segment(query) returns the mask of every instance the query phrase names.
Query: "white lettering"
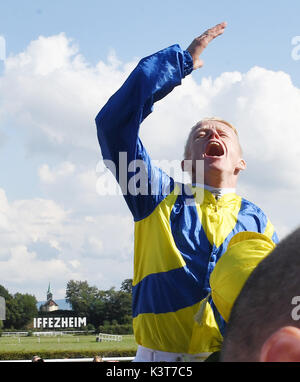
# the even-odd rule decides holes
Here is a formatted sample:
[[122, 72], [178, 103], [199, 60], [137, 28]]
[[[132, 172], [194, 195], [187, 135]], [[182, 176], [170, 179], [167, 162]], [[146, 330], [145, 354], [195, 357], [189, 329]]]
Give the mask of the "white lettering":
[[120, 152], [119, 155], [119, 184], [123, 194], [126, 195], [127, 195], [127, 184], [128, 178], [127, 163], [128, 161], [127, 156], [127, 152]]
[[78, 320], [78, 325], [79, 327], [84, 326], [86, 326], [86, 317], [79, 317]]
[[122, 195], [122, 193], [119, 186], [115, 180], [117, 171], [116, 172], [116, 167], [113, 161], [107, 160], [97, 162], [96, 173], [100, 175], [96, 183], [96, 190], [99, 195]]
[[107, 376], [111, 377], [112, 375], [112, 369], [108, 369], [106, 373], [106, 377]]
[[293, 320], [297, 321], [300, 320], [300, 296], [294, 296], [292, 299], [291, 304], [293, 305], [297, 305], [296, 307], [292, 309], [291, 315]]
[[71, 328], [85, 326], [87, 325], [87, 321], [86, 317], [38, 317], [33, 319], [33, 327], [36, 328], [41, 328], [39, 327], [48, 328], [66, 328], [70, 327]]
[[106, 373], [106, 376], [128, 377], [131, 377], [135, 380], [139, 377], [140, 369], [137, 369], [133, 368], [134, 369], [128, 368], [124, 368], [124, 369], [113, 366], [113, 368], [112, 369], [108, 369]]
[[[128, 183], [128, 186], [129, 194], [134, 196], [141, 195], [148, 195], [148, 171], [146, 165], [146, 163], [142, 160], [137, 160], [131, 162], [128, 167], [128, 172], [135, 172], [135, 175], [131, 177]], [[139, 169], [138, 173], [137, 169]]]
[[40, 316], [37, 320], [37, 328], [40, 328], [42, 324], [42, 319]]
[[[163, 172], [163, 177], [167, 174], [172, 178], [177, 179], [177, 183], [190, 183], [190, 177], [193, 173], [193, 179], [196, 175], [195, 183], [204, 184], [204, 160], [195, 162], [202, 162], [201, 167], [193, 161], [189, 160], [184, 160], [183, 172], [182, 170], [181, 161], [177, 160], [152, 160], [152, 167], [149, 167], [149, 163], [141, 159], [135, 159], [129, 162], [127, 152], [119, 152], [119, 156], [117, 164], [110, 160], [105, 160], [99, 161], [96, 167], [96, 173], [99, 174], [96, 185], [96, 190], [99, 195], [128, 195], [128, 193], [133, 196], [142, 195], [157, 195], [169, 193], [171, 184], [169, 183], [161, 190], [161, 182], [157, 181], [154, 168], [160, 168]], [[129, 173], [133, 175], [129, 179]], [[151, 187], [149, 187], [150, 183], [149, 180], [151, 180]], [[118, 186], [113, 186], [118, 182]], [[151, 169], [151, 173], [147, 172]], [[115, 178], [119, 181], [115, 182]]]
[[0, 36], [0, 60], [1, 60], [5, 61], [6, 57], [6, 41], [4, 37], [2, 36]]
[[68, 318], [61, 318], [61, 327], [69, 327], [68, 324]]
[[69, 327], [73, 328], [74, 327], [73, 324], [73, 319], [75, 318], [71, 317], [69, 319]]
[[296, 45], [294, 49], [292, 51], [291, 55], [293, 60], [297, 61], [300, 60], [300, 36], [294, 36], [292, 40], [292, 45]]

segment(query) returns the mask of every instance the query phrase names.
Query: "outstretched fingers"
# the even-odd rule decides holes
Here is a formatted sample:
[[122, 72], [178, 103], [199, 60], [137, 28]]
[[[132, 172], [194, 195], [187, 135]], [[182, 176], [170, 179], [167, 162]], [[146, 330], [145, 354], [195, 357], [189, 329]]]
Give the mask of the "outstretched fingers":
[[194, 40], [197, 40], [199, 45], [199, 49], [198, 53], [201, 54], [202, 52], [207, 46], [211, 41], [223, 33], [227, 25], [227, 23], [225, 22], [223, 22], [209, 29], [202, 34]]
[[226, 22], [222, 22], [204, 32], [198, 37], [196, 37], [187, 49], [193, 58], [194, 68], [195, 69], [199, 68], [203, 66], [203, 62], [199, 57], [203, 51], [211, 41], [223, 33], [227, 25], [227, 23]]

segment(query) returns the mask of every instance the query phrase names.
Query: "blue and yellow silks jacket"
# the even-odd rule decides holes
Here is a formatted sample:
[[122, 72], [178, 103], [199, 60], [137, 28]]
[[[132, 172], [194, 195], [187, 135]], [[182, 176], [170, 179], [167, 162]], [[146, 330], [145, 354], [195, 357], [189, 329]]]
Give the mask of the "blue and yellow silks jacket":
[[[159, 168], [153, 165], [138, 135], [140, 124], [152, 111], [154, 103], [168, 94], [176, 86], [180, 85], [183, 78], [192, 72], [193, 64], [191, 56], [176, 44], [157, 53], [142, 59], [123, 85], [108, 101], [96, 117], [97, 132], [103, 158], [114, 162], [116, 167], [116, 176], [135, 222], [135, 243], [133, 287], [133, 322], [135, 337], [138, 344], [152, 349], [171, 352], [196, 353], [218, 351], [221, 345], [225, 326], [225, 322], [210, 299], [203, 316], [202, 325], [198, 324], [194, 318], [200, 303], [210, 292], [209, 277], [217, 261], [225, 252], [228, 244], [233, 235], [242, 231], [250, 231], [263, 233], [277, 243], [278, 239], [272, 225], [262, 210], [252, 203], [235, 194], [226, 194], [217, 201], [209, 191], [203, 190], [203, 201], [193, 197], [194, 189], [190, 186], [182, 187]], [[122, 174], [119, 170], [133, 161], [143, 161], [148, 176], [144, 181], [148, 192], [128, 192], [128, 186], [121, 181]], [[127, 163], [119, 163], [119, 152], [126, 152]], [[131, 170], [129, 177], [137, 173]], [[136, 188], [140, 187], [137, 181]]]

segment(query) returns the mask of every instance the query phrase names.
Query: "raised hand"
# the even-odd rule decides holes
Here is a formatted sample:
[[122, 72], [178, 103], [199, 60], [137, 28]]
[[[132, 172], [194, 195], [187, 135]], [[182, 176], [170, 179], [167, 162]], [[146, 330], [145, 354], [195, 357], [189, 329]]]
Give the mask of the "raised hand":
[[191, 55], [193, 59], [193, 68], [196, 69], [201, 68], [204, 64], [202, 60], [199, 58], [203, 51], [212, 40], [223, 33], [227, 25], [226, 21], [221, 23], [209, 29], [198, 37], [196, 37], [187, 49]]

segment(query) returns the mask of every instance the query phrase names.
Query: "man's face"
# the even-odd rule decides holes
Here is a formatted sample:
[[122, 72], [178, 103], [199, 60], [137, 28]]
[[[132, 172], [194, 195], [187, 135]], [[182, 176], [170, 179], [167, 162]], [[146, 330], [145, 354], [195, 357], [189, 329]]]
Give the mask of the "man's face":
[[245, 169], [245, 163], [242, 158], [241, 150], [238, 138], [236, 134], [232, 128], [221, 122], [217, 121], [204, 121], [193, 129], [189, 138], [189, 157], [185, 159], [191, 159], [193, 163], [193, 167], [197, 160], [204, 160], [204, 173], [216, 171], [229, 174], [227, 175], [237, 175], [239, 171]]

